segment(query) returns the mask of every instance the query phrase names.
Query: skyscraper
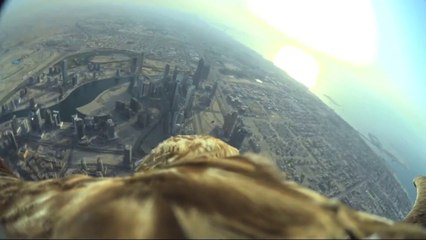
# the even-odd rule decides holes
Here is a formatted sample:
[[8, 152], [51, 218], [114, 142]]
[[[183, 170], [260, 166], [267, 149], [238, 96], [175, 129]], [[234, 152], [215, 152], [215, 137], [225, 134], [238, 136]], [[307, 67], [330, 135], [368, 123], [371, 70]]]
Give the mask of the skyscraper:
[[179, 102], [179, 96], [180, 82], [174, 82], [172, 89], [171, 102], [171, 111], [176, 111], [178, 110]]
[[233, 130], [231, 135], [230, 138], [229, 143], [233, 146], [239, 149], [240, 149], [245, 138], [249, 135], [249, 131], [241, 124], [238, 124]]
[[83, 119], [79, 118], [77, 118], [76, 120], [75, 118], [76, 135], [78, 140], [81, 140], [85, 135], [85, 125]]
[[168, 77], [170, 69], [170, 65], [168, 64], [166, 64], [163, 76], [163, 80], [166, 80], [167, 76]]
[[46, 109], [44, 116], [46, 126], [50, 127], [54, 127], [55, 126], [55, 122], [53, 116], [53, 115], [50, 109]]
[[201, 58], [198, 63], [196, 70], [193, 76], [193, 81], [196, 88], [198, 88], [201, 81], [201, 78], [204, 65], [204, 60], [205, 59]]
[[29, 117], [31, 124], [31, 129], [36, 132], [42, 132], [43, 127], [42, 122], [41, 113], [39, 108], [38, 107], [35, 111], [31, 111]]
[[137, 99], [132, 97], [130, 101], [130, 109], [135, 112], [137, 113], [141, 108], [141, 104], [140, 103]]
[[238, 115], [235, 111], [230, 114], [226, 114], [224, 117], [224, 120], [223, 129], [225, 137], [229, 138], [230, 137], [235, 126], [237, 121]]
[[144, 111], [140, 113], [139, 114], [137, 119], [137, 123], [140, 127], [144, 128], [148, 126], [149, 126], [150, 122], [150, 118], [149, 113], [148, 111]]
[[177, 78], [178, 71], [177, 70], [177, 66], [174, 67], [174, 68], [172, 80], [174, 81], [172, 82], [175, 82]]
[[17, 151], [19, 147], [16, 140], [15, 136], [12, 131], [8, 130], [7, 130], [3, 133], [3, 137], [6, 138], [8, 147], [14, 150], [15, 151]]
[[62, 124], [59, 111], [55, 110], [53, 110], [52, 113], [53, 118], [54, 122], [54, 126], [59, 128], [63, 125]]
[[126, 144], [124, 150], [123, 164], [130, 169], [131, 169], [133, 164], [132, 157], [132, 146]]
[[138, 63], [138, 59], [137, 57], [133, 57], [132, 60], [131, 65], [131, 69], [129, 70], [133, 73], [135, 73], [137, 69], [138, 65], [137, 67]]
[[201, 71], [200, 76], [200, 83], [203, 79], [204, 80], [208, 78], [208, 75], [210, 71], [210, 65], [204, 64], [204, 65]]
[[107, 135], [108, 139], [113, 139], [117, 138], [117, 136], [115, 128], [115, 124], [112, 119], [108, 119], [106, 123], [107, 125]]
[[62, 70], [61, 73], [62, 71], [62, 76], [63, 84], [67, 84], [68, 80], [67, 69], [67, 60], [63, 60], [61, 66], [62, 64], [61, 68]]
[[191, 85], [188, 89], [186, 93], [184, 107], [184, 116], [187, 117], [187, 118], [191, 116], [192, 109], [194, 97], [195, 86], [193, 85]]
[[21, 131], [21, 126], [20, 128], [19, 122], [16, 116], [17, 115], [13, 115], [11, 122], [11, 124], [12, 130], [15, 135], [19, 135]]

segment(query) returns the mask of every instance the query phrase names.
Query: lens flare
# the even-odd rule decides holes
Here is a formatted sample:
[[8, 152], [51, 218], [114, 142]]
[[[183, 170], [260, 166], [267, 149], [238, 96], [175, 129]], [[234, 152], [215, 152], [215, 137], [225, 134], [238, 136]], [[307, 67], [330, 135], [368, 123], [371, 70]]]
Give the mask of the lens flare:
[[372, 4], [369, 0], [296, 0], [249, 0], [248, 4], [249, 8], [253, 14], [287, 36], [294, 39], [308, 47], [336, 58], [350, 63], [359, 65], [370, 64], [375, 60], [377, 52], [377, 26]]
[[315, 85], [318, 76], [319, 70], [319, 65], [317, 61], [311, 56], [300, 49], [290, 46], [285, 46], [279, 51], [274, 60], [274, 64], [288, 73], [291, 77], [305, 85], [306, 87], [311, 88]]

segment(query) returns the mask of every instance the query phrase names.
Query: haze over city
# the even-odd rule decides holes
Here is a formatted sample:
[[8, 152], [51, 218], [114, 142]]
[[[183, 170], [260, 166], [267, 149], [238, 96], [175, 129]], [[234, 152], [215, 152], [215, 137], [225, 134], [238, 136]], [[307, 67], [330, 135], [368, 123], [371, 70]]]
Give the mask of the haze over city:
[[[135, 15], [142, 10], [162, 11], [172, 19], [175, 13], [187, 14], [189, 22], [199, 19], [255, 51], [265, 59], [270, 61], [302, 84], [356, 129], [373, 150], [387, 161], [409, 194], [411, 202], [415, 197], [415, 190], [412, 186], [412, 179], [426, 171], [426, 166], [423, 157], [426, 153], [424, 146], [426, 142], [426, 119], [424, 95], [426, 84], [422, 79], [426, 73], [421, 63], [425, 60], [423, 45], [419, 43], [426, 38], [421, 30], [422, 10], [426, 9], [425, 1], [412, 1], [405, 3], [394, 1], [341, 1], [337, 0], [311, 1], [235, 0], [231, 1], [165, 0], [128, 0], [106, 4], [103, 0], [75, 1], [27, 0], [13, 0], [6, 3], [1, 14], [0, 31], [4, 38], [9, 41], [25, 45], [25, 40], [42, 38], [42, 32], [73, 25], [77, 21], [91, 15], [105, 13], [105, 19], [128, 12]], [[5, 87], [0, 90], [7, 92], [9, 88]]]

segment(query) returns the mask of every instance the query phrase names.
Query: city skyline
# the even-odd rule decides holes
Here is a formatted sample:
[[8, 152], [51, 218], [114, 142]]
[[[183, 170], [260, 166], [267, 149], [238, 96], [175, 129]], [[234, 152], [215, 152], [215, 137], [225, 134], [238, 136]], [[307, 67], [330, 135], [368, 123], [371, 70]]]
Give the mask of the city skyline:
[[[284, 57], [290, 55], [285, 61], [294, 63], [298, 55], [301, 62], [291, 67], [295, 69], [307, 66], [303, 56], [318, 66], [317, 74], [311, 68], [308, 78], [315, 79], [309, 90], [319, 97], [354, 127], [364, 135], [371, 133], [377, 136], [385, 147], [409, 167], [403, 184], [408, 188], [413, 177], [424, 173], [425, 169], [422, 157], [424, 152], [423, 145], [425, 141], [425, 114], [421, 110], [423, 101], [420, 93], [424, 87], [419, 79], [422, 75], [421, 70], [417, 65], [420, 61], [413, 63], [410, 54], [418, 51], [412, 44], [418, 24], [407, 30], [406, 26], [413, 23], [407, 13], [418, 3], [417, 12], [421, 10], [424, 4], [420, 2], [407, 6], [401, 7], [396, 3], [389, 4], [385, 1], [363, 1], [359, 4], [351, 2], [352, 9], [342, 4], [335, 6], [336, 1], [325, 1], [317, 7], [317, 11], [304, 11], [303, 7], [288, 1], [270, 1], [264, 2], [244, 0], [226, 1], [196, 1], [192, 0], [178, 1], [153, 1], [131, 0], [105, 4], [101, 0], [83, 1], [58, 1], [40, 0], [36, 1], [17, 0], [9, 2], [2, 15], [1, 27], [10, 24], [25, 24], [31, 27], [32, 19], [39, 21], [36, 27], [42, 27], [45, 20], [37, 18], [45, 11], [53, 12], [51, 19], [56, 19], [61, 15], [73, 17], [72, 10], [80, 6], [87, 6], [87, 12], [94, 6], [100, 10], [113, 7], [118, 12], [131, 11], [136, 12], [145, 7], [170, 9], [192, 14], [216, 27], [257, 52], [278, 66], [276, 57], [282, 49], [292, 49], [296, 51], [285, 51]], [[282, 10], [283, 19], [295, 23], [293, 29], [280, 28], [280, 21], [276, 21], [265, 19], [265, 13], [274, 9]], [[346, 36], [326, 36], [336, 32], [339, 27], [335, 22], [348, 25], [353, 28], [361, 28], [356, 31], [347, 30], [342, 33]], [[302, 38], [316, 36], [314, 30], [320, 32], [324, 29], [324, 36], [319, 44]], [[330, 48], [333, 37], [340, 43], [339, 47], [343, 51], [335, 52]], [[325, 29], [320, 26], [312, 28], [312, 19], [318, 19], [320, 23], [330, 23]], [[297, 80], [300, 71], [292, 71], [284, 66], [280, 66]], [[356, 44], [358, 38], [362, 40], [365, 36], [369, 37], [361, 45], [363, 51], [355, 51], [360, 48]], [[362, 21], [350, 19], [367, 13], [368, 17]], [[253, 11], [256, 6], [263, 7], [264, 13]], [[18, 14], [30, 9], [32, 14]], [[278, 16], [282, 11], [276, 11], [270, 16]], [[324, 14], [330, 15], [325, 21], [321, 20]], [[367, 29], [366, 34], [362, 28], [371, 25], [375, 25]], [[354, 11], [350, 14], [343, 14], [350, 10]], [[293, 11], [301, 14], [287, 14]], [[294, 32], [299, 26], [300, 32]], [[340, 21], [333, 21], [340, 16]], [[355, 38], [346, 43], [351, 37]], [[337, 104], [332, 104], [331, 99]], [[315, 16], [309, 16], [315, 12]], [[351, 50], [345, 53], [345, 49]]]

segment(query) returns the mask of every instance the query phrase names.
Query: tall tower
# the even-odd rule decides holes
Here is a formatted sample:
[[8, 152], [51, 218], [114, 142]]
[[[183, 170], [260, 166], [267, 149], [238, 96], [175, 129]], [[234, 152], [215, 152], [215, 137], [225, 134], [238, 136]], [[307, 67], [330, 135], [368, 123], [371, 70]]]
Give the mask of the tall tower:
[[177, 66], [175, 66], [174, 69], [172, 78], [173, 82], [175, 82], [177, 78], [178, 70], [177, 71]]
[[184, 116], [188, 118], [189, 117], [191, 116], [192, 107], [193, 105], [194, 95], [195, 87], [194, 85], [190, 85], [186, 93], [184, 107]]
[[197, 68], [194, 74], [193, 79], [195, 87], [198, 88], [201, 81], [202, 73], [204, 66], [204, 60], [205, 59], [201, 58], [198, 63]]
[[238, 116], [237, 111], [236, 113], [235, 111], [230, 114], [226, 114], [224, 117], [223, 132], [224, 130], [225, 137], [229, 138], [231, 135], [236, 124]]
[[46, 109], [44, 116], [45, 118], [45, 124], [50, 127], [51, 127], [55, 126], [55, 122], [51, 111], [50, 109]]
[[142, 72], [142, 71], [144, 63], [144, 52], [142, 52], [140, 56], [140, 61], [139, 66], [140, 70], [139, 70], [141, 74]]
[[249, 135], [250, 135], [248, 130], [242, 124], [238, 124], [234, 129], [230, 137], [229, 144], [239, 149], [240, 149], [245, 138]]
[[53, 118], [54, 122], [54, 125], [55, 127], [59, 127], [59, 129], [62, 125], [61, 118], [60, 120], [60, 115], [59, 111], [55, 110], [53, 110], [52, 113]]
[[134, 73], [136, 72], [138, 65], [137, 67], [138, 63], [138, 59], [137, 57], [133, 57], [132, 59], [131, 66], [131, 72]]
[[167, 76], [168, 77], [170, 69], [170, 65], [168, 64], [166, 64], [163, 77], [163, 80], [166, 80]]
[[76, 118], [75, 121], [76, 133], [78, 140], [81, 140], [85, 135], [85, 125], [83, 119], [79, 118]]
[[108, 139], [113, 139], [117, 138], [117, 135], [115, 129], [115, 124], [112, 119], [108, 119], [106, 123], [107, 125], [107, 135]]
[[12, 131], [8, 130], [4, 132], [3, 135], [7, 140], [8, 142], [8, 146], [10, 146], [13, 150], [17, 151], [19, 147], [16, 140], [15, 136]]
[[29, 116], [31, 124], [31, 126], [32, 130], [40, 132], [42, 132], [42, 120], [41, 116], [40, 109], [36, 109], [38, 110], [32, 111], [30, 112], [30, 116]]
[[171, 99], [170, 97], [171, 103], [171, 111], [176, 111], [178, 110], [179, 102], [179, 96], [180, 82], [175, 82], [173, 85]]
[[123, 164], [130, 169], [131, 169], [133, 164], [132, 161], [132, 146], [127, 144], [128, 145], [125, 145], [124, 151]]
[[12, 130], [15, 135], [19, 135], [20, 131], [21, 133], [21, 128], [19, 124], [19, 122], [16, 116], [17, 115], [13, 115], [11, 122], [11, 124]]
[[62, 63], [61, 70], [62, 68], [62, 76], [63, 84], [66, 84], [68, 82], [67, 67], [67, 60], [63, 60]]

